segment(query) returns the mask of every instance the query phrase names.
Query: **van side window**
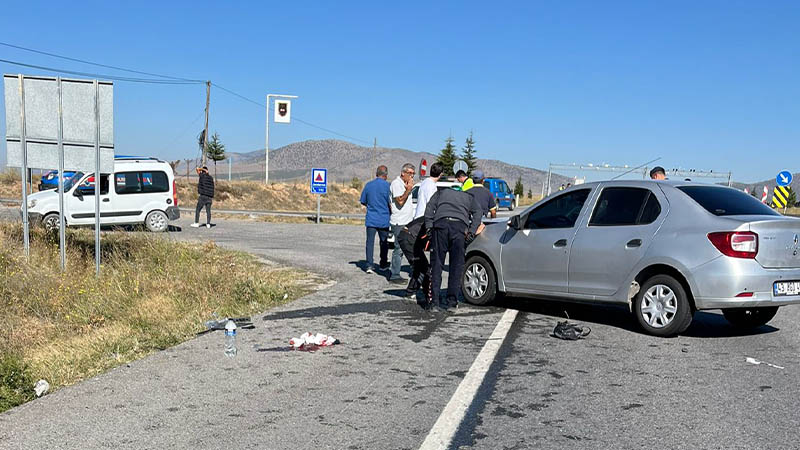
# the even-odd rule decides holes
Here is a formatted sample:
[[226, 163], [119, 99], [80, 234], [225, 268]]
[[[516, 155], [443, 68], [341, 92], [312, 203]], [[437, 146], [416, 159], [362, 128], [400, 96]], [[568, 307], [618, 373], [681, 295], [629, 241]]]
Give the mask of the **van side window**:
[[[95, 192], [95, 179], [93, 174], [87, 177], [85, 181], [78, 186], [77, 189], [82, 195], [87, 196], [94, 196]], [[100, 195], [107, 195], [109, 191], [109, 179], [108, 175], [101, 175], [101, 189]]]
[[168, 178], [165, 172], [159, 171], [154, 172], [122, 172], [114, 174], [115, 180], [115, 192], [120, 195], [142, 193], [154, 193], [169, 192], [169, 185]]

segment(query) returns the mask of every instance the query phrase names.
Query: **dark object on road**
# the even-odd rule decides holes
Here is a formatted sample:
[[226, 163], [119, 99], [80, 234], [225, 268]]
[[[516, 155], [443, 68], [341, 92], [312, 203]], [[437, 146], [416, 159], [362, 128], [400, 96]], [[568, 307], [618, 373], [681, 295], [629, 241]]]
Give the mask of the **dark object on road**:
[[565, 340], [578, 340], [589, 335], [592, 330], [588, 327], [583, 327], [576, 324], [572, 324], [565, 320], [558, 323], [554, 329], [552, 336]]
[[198, 335], [204, 334], [216, 330], [225, 330], [226, 325], [228, 320], [232, 320], [235, 324], [237, 329], [253, 329], [255, 328], [250, 317], [243, 317], [239, 318], [226, 318], [219, 320], [213, 320], [205, 322], [207, 329], [203, 331], [198, 333]]

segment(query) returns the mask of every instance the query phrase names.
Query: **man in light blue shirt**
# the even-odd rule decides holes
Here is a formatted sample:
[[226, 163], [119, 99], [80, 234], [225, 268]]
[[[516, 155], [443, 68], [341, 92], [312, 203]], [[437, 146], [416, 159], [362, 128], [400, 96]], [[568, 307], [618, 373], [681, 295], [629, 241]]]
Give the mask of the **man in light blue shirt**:
[[391, 200], [390, 185], [387, 180], [388, 170], [386, 166], [382, 165], [376, 169], [376, 178], [366, 184], [361, 194], [360, 202], [367, 208], [365, 220], [366, 230], [366, 273], [374, 273], [374, 247], [375, 233], [379, 235], [380, 259], [380, 268], [388, 268], [388, 245], [387, 240], [389, 229], [391, 212], [390, 208]]

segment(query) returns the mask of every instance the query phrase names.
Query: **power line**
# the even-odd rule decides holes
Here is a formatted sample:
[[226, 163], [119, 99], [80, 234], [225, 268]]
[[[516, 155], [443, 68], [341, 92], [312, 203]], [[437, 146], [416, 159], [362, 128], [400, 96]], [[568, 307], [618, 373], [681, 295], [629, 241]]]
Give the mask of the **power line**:
[[[365, 140], [344, 134], [319, 126], [295, 116], [293, 119], [308, 126], [345, 138], [367, 144], [372, 144]], [[262, 108], [266, 108], [266, 105], [255, 100], [248, 98], [222, 86], [212, 82], [212, 85], [222, 90], [243, 100], [258, 106]], [[274, 109], [270, 107], [270, 111]]]
[[88, 61], [38, 50], [15, 45], [3, 42], [0, 42], [0, 45], [8, 47], [44, 55], [71, 61], [117, 70], [144, 75], [152, 76], [180, 81], [195, 82], [204, 82], [201, 80], [195, 80], [183, 78], [140, 71]]
[[23, 63], [15, 61], [0, 59], [0, 61], [9, 64], [59, 73], [63, 73], [94, 78], [101, 78], [115, 81], [157, 84], [183, 85], [192, 84], [200, 84], [195, 81], [161, 80], [156, 79], [134, 78], [99, 74], [75, 71]]

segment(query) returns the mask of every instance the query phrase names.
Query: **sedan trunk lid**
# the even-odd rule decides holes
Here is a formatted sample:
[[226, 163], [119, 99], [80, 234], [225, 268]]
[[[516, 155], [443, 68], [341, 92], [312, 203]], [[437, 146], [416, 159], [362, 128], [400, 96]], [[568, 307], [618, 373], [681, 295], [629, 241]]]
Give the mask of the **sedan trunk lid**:
[[758, 252], [756, 258], [763, 268], [800, 268], [800, 219], [781, 216], [764, 220], [754, 221], [749, 223], [750, 230], [758, 234]]

